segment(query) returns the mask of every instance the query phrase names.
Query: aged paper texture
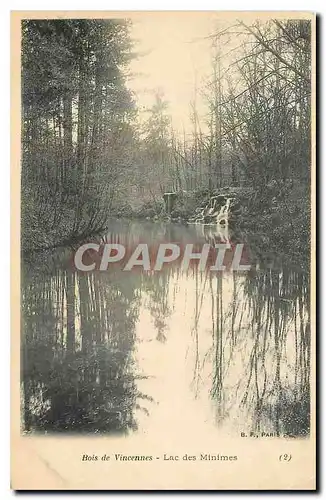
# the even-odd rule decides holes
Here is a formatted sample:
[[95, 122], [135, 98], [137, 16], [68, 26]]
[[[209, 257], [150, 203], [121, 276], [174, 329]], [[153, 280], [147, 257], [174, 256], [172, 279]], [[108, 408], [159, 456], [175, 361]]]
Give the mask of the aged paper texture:
[[12, 367], [11, 488], [19, 490], [310, 490], [316, 489], [315, 369], [316, 353], [315, 276], [315, 48], [316, 44], [315, 15], [302, 12], [125, 12], [16, 11], [11, 15], [12, 137], [11, 277]]

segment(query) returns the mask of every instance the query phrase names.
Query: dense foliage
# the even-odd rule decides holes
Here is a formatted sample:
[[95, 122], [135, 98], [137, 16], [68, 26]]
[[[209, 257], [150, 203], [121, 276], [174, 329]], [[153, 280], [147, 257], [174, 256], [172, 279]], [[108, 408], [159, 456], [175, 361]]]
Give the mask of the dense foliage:
[[127, 89], [123, 69], [129, 60], [131, 47], [128, 32], [128, 22], [111, 20], [52, 20], [48, 21], [25, 21], [22, 26], [23, 36], [22, 48], [23, 154], [22, 178], [23, 240], [25, 245], [50, 245], [101, 229], [105, 224], [111, 208], [118, 196], [123, 196], [123, 178], [131, 167], [131, 159], [128, 154], [134, 133], [131, 123], [134, 115], [134, 106], [131, 92]]
[[[194, 101], [190, 104], [193, 132], [191, 136], [173, 130], [168, 105], [162, 93], [156, 92], [153, 107], [147, 110], [147, 118], [139, 121], [133, 96], [127, 84], [128, 63], [133, 55], [129, 21], [120, 20], [60, 20], [24, 21], [22, 25], [22, 101], [23, 105], [22, 230], [24, 249], [54, 246], [103, 230], [110, 215], [161, 215], [164, 205], [161, 197], [165, 191], [185, 191], [188, 201], [194, 191], [210, 191], [228, 186], [252, 187], [254, 194], [248, 201], [241, 223], [267, 229], [294, 241], [309, 239], [310, 216], [311, 114], [311, 31], [310, 20], [275, 20], [247, 25], [242, 22], [211, 35], [212, 51], [212, 77], [198, 89]], [[206, 101], [208, 112], [204, 118], [198, 111], [197, 93]], [[179, 213], [187, 214], [187, 206], [178, 206]], [[234, 48], [234, 39], [240, 43]], [[230, 44], [229, 54], [224, 50]]]

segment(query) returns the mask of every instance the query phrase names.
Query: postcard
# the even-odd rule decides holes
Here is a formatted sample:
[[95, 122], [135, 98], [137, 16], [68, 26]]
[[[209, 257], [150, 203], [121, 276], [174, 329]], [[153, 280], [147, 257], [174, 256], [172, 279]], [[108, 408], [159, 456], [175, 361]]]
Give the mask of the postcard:
[[11, 13], [12, 131], [11, 299], [12, 307], [12, 368], [11, 487], [15, 490], [316, 490], [316, 233], [316, 15], [308, 12], [96, 11], [16, 11]]

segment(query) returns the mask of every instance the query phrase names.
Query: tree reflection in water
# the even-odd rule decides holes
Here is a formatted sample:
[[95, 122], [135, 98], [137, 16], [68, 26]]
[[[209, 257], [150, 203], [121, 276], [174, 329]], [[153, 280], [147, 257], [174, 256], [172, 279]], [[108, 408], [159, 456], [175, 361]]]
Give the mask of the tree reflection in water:
[[[143, 373], [137, 354], [137, 345], [144, 340], [135, 337], [142, 328], [141, 311], [146, 310], [151, 318], [150, 341], [155, 341], [162, 351], [176, 333], [186, 346], [187, 356], [181, 347], [177, 358], [181, 370], [191, 360], [192, 372], [187, 383], [194, 400], [200, 400], [202, 393], [210, 402], [212, 419], [218, 428], [224, 427], [230, 432], [272, 433], [279, 436], [306, 436], [310, 430], [310, 358], [309, 275], [289, 267], [260, 266], [246, 274], [201, 272], [194, 268], [183, 274], [178, 266], [169, 266], [161, 273], [124, 272], [116, 269], [109, 272], [77, 273], [69, 267], [47, 261], [48, 268], [25, 263], [22, 270], [22, 418], [24, 431], [107, 432], [128, 432], [138, 429], [137, 413], [144, 412], [150, 418], [154, 401], [160, 402], [159, 392], [138, 389], [145, 386], [139, 379], [155, 378], [155, 373]], [[196, 228], [162, 224], [120, 222], [112, 225], [112, 231], [105, 239], [130, 244], [146, 237], [151, 241], [204, 242], [212, 238], [212, 231], [200, 231]], [[186, 322], [180, 325], [180, 316]]]
[[[194, 318], [196, 337], [193, 348], [196, 352], [194, 367], [194, 379], [199, 380], [201, 371], [209, 361], [211, 368], [211, 384], [210, 395], [215, 407], [215, 416], [217, 424], [222, 426], [226, 420], [232, 421], [234, 427], [240, 431], [245, 424], [245, 431], [259, 436], [263, 433], [272, 433], [276, 436], [304, 436], [310, 433], [310, 348], [309, 289], [308, 276], [285, 269], [281, 271], [268, 269], [253, 271], [244, 276], [234, 273], [227, 278], [220, 273], [216, 275], [208, 274], [208, 285], [200, 293], [196, 291], [196, 305], [207, 299], [209, 290], [211, 307], [212, 335], [211, 346], [203, 357], [201, 365], [198, 358], [198, 319]], [[224, 308], [223, 301], [228, 295], [228, 303]], [[224, 293], [224, 288], [228, 287], [228, 291]]]
[[135, 342], [134, 328], [138, 313], [139, 301], [138, 276], [101, 273], [77, 274], [70, 270], [61, 271], [57, 269], [53, 276], [35, 272], [32, 276], [24, 274], [23, 309], [22, 377], [24, 386], [23, 411], [25, 430], [97, 432], [125, 432], [138, 428], [134, 413], [137, 408], [147, 411], [144, 401], [152, 399], [139, 392], [136, 385], [137, 371], [133, 354]]

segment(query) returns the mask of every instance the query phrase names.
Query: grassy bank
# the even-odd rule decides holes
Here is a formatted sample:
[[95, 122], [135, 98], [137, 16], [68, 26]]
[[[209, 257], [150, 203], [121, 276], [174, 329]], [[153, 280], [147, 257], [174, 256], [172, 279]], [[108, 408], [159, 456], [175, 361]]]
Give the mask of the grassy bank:
[[[240, 231], [243, 235], [250, 234], [251, 241], [257, 239], [256, 251], [264, 255], [270, 253], [295, 262], [306, 267], [310, 258], [310, 198], [309, 191], [301, 186], [294, 183], [288, 183], [281, 186], [275, 183], [251, 193], [246, 189], [237, 191], [237, 198], [240, 209], [236, 216], [231, 221], [231, 229]], [[200, 190], [181, 194], [177, 199], [170, 215], [166, 213], [164, 201], [148, 202], [140, 207], [137, 211], [133, 211], [131, 207], [127, 208], [124, 215], [131, 218], [157, 220], [169, 220], [184, 223], [192, 216], [196, 208], [207, 202], [211, 195], [208, 190]], [[222, 190], [223, 193], [228, 191]]]
[[[52, 198], [48, 200], [36, 214], [32, 197], [25, 201], [22, 216], [22, 246], [23, 254], [41, 250], [72, 245], [82, 240], [104, 232], [108, 226], [109, 217], [157, 221], [168, 221], [182, 223], [187, 223], [188, 219], [194, 214], [196, 208], [208, 202], [212, 194], [207, 189], [179, 193], [169, 216], [166, 211], [163, 199], [154, 199], [135, 208], [127, 202], [116, 204], [108, 211], [95, 213], [85, 208], [82, 215], [82, 224], [76, 225], [76, 208], [71, 202], [60, 205], [58, 200], [53, 210], [54, 203]], [[236, 216], [231, 219], [231, 229], [241, 232], [243, 238], [250, 234], [250, 243], [255, 245], [255, 254], [279, 256], [287, 260], [296, 262], [303, 266], [307, 267], [310, 257], [310, 224], [309, 193], [298, 186], [291, 184], [282, 186], [274, 185], [264, 189], [250, 192], [246, 189], [238, 189], [236, 196], [240, 209]], [[221, 192], [226, 195], [230, 190], [225, 188]]]

